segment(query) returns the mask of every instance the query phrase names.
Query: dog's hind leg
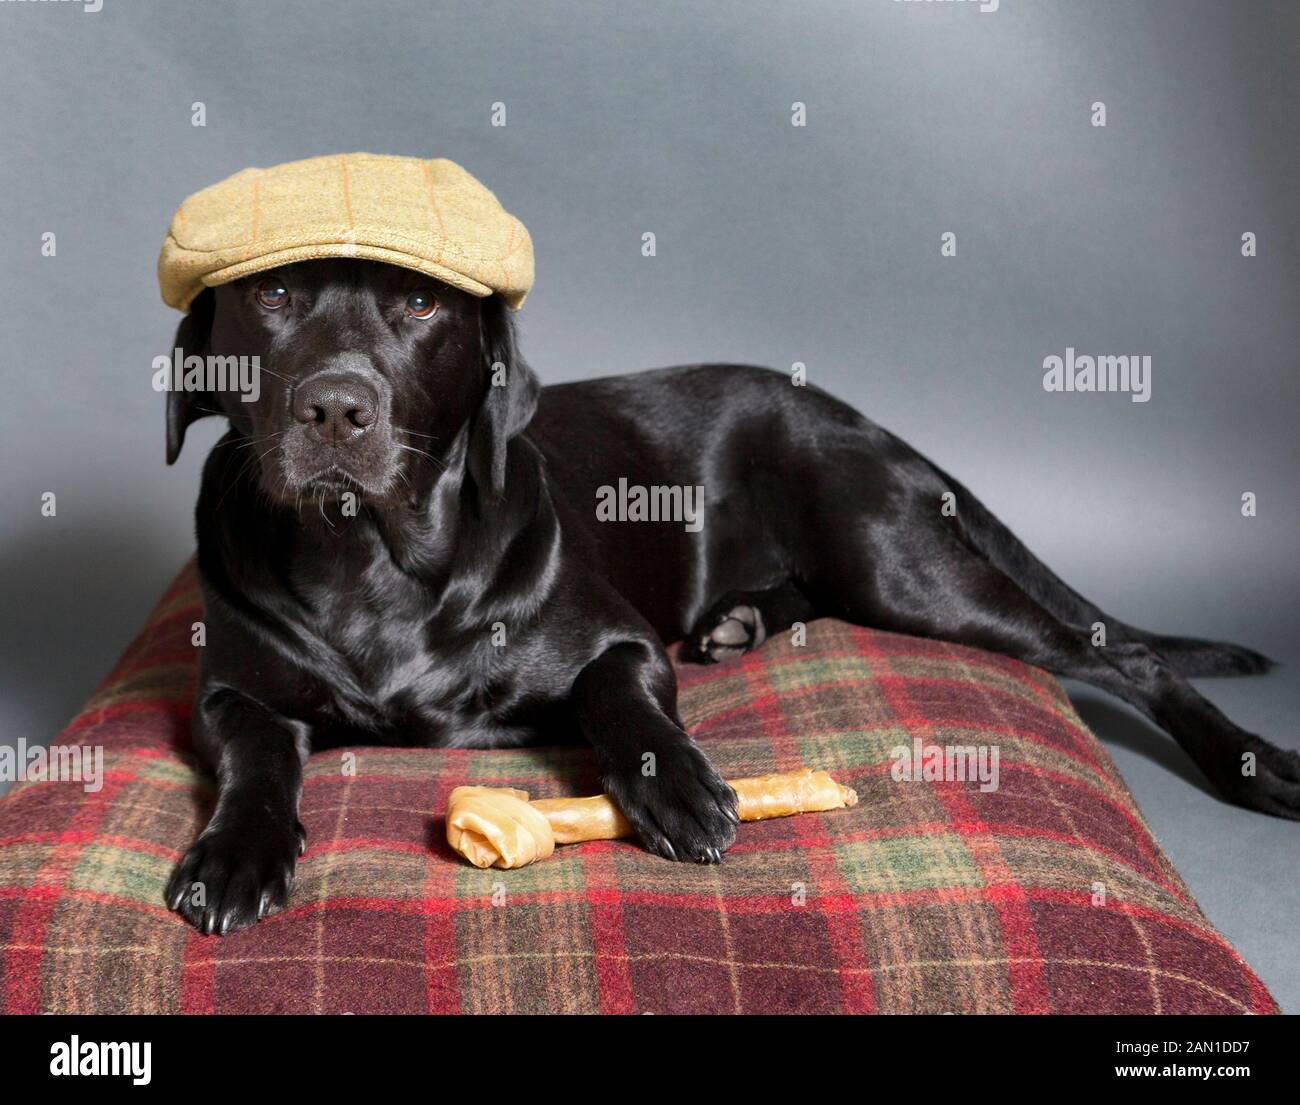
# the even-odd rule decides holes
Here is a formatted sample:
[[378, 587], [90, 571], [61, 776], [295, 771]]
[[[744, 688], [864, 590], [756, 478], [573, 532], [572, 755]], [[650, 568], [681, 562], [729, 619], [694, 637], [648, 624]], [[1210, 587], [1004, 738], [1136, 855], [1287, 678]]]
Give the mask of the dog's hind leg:
[[837, 607], [861, 624], [970, 645], [1005, 654], [1065, 676], [1088, 682], [1127, 701], [1175, 738], [1215, 787], [1231, 802], [1282, 817], [1300, 819], [1300, 755], [1277, 747], [1237, 727], [1187, 682], [1162, 655], [1143, 642], [1132, 642], [1093, 647], [1088, 630], [1064, 623], [1004, 572], [975, 553], [946, 529], [930, 529], [922, 547], [917, 546], [918, 527], [904, 531], [898, 547], [876, 552], [877, 566], [852, 564], [848, 558], [834, 571], [828, 564], [818, 585], [837, 595]]
[[1019, 584], [1026, 594], [1061, 621], [1083, 629], [1102, 623], [1108, 639], [1114, 643], [1142, 643], [1154, 649], [1179, 673], [1188, 677], [1236, 676], [1263, 673], [1273, 666], [1272, 661], [1258, 652], [1233, 643], [1190, 637], [1158, 634], [1131, 626], [1109, 615], [1075, 591], [1040, 560], [964, 486], [940, 470], [935, 470], [956, 496], [956, 517], [969, 543], [992, 564]]
[[812, 602], [798, 585], [789, 580], [775, 587], [761, 591], [730, 591], [710, 606], [696, 621], [683, 644], [683, 658], [697, 663], [711, 663], [742, 655], [760, 646], [773, 635], [789, 628], [797, 622], [811, 620], [816, 614]]

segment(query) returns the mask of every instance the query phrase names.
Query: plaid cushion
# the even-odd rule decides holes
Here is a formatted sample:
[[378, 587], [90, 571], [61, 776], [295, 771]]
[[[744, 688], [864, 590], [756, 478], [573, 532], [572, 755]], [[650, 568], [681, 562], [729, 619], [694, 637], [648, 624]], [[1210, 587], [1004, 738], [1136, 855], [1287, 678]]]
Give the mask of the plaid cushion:
[[[727, 777], [813, 766], [826, 768], [861, 794], [856, 809], [744, 825], [721, 867], [668, 864], [623, 841], [561, 847], [550, 860], [513, 872], [474, 870], [449, 853], [439, 816], [454, 785], [474, 783], [520, 787], [538, 796], [595, 792], [592, 755], [583, 748], [497, 751], [356, 749], [354, 773], [338, 751], [314, 755], [307, 768], [301, 815], [310, 836], [289, 910], [226, 938], [202, 937], [162, 906], [163, 887], [181, 852], [203, 826], [213, 794], [184, 753], [195, 663], [190, 630], [201, 609], [192, 566], [183, 572], [104, 684], [59, 741], [104, 746], [105, 785], [92, 794], [73, 781], [20, 783], [0, 805], [0, 1008], [5, 1012], [850, 1012], [1267, 1013], [1277, 1006], [1258, 978], [1202, 914], [1148, 829], [1113, 764], [1050, 675], [994, 654], [821, 621], [798, 648], [784, 635], [738, 663], [680, 669], [683, 717]], [[918, 739], [938, 745], [997, 746], [1001, 784], [894, 780], [890, 750]]]

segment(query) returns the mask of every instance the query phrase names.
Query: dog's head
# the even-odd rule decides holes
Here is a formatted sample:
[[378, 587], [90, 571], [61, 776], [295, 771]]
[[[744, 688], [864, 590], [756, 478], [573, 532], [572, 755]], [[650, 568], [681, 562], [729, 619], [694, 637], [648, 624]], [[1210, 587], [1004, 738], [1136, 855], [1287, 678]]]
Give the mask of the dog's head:
[[254, 465], [262, 492], [281, 504], [354, 489], [373, 507], [415, 502], [428, 492], [443, 471], [461, 466], [486, 497], [501, 495], [508, 441], [526, 427], [535, 409], [539, 384], [517, 353], [509, 310], [497, 296], [481, 299], [414, 271], [371, 261], [319, 260], [289, 265], [202, 292], [179, 327], [174, 343], [188, 364], [194, 355], [226, 369], [203, 379], [238, 378], [237, 363], [257, 374], [257, 387], [244, 391], [171, 388], [167, 398], [167, 461], [179, 456], [188, 423], [207, 414], [225, 414], [246, 448], [240, 463]]

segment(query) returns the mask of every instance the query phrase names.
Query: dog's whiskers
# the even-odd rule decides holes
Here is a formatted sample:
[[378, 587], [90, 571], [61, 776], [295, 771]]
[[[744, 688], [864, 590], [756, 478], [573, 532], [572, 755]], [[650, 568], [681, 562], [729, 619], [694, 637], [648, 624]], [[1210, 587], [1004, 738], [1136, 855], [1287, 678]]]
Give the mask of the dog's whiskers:
[[223, 446], [232, 444], [236, 446], [235, 451], [257, 445], [265, 444], [289, 432], [289, 428], [274, 433], [244, 440], [235, 439], [229, 442], [219, 443], [215, 448], [219, 448]]
[[332, 534], [337, 534], [337, 530], [330, 520], [325, 510], [325, 490], [321, 489], [319, 493], [318, 502], [318, 508], [321, 516]]
[[429, 453], [411, 446], [396, 442], [397, 448], [413, 453], [429, 461], [439, 469], [443, 471], [447, 470], [447, 464]]
[[437, 436], [425, 433], [422, 433], [394, 425], [393, 428], [394, 432], [402, 433], [412, 436], [421, 437], [436, 441], [438, 440]]

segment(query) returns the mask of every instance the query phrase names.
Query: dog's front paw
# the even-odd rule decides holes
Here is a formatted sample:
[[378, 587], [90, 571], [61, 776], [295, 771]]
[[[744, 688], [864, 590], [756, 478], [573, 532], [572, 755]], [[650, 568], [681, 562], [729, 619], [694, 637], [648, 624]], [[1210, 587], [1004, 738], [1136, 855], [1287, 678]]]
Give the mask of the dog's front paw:
[[166, 904], [205, 934], [221, 934], [251, 925], [264, 916], [285, 907], [292, 887], [296, 860], [305, 848], [306, 838], [302, 825], [295, 820], [291, 827], [269, 827], [263, 824], [222, 827], [205, 831], [182, 859], [166, 889]]
[[652, 753], [644, 754], [637, 764], [607, 768], [603, 781], [606, 789], [636, 831], [639, 841], [650, 851], [667, 859], [716, 864], [734, 841], [739, 820], [736, 795], [696, 745], [683, 735], [682, 740]]

